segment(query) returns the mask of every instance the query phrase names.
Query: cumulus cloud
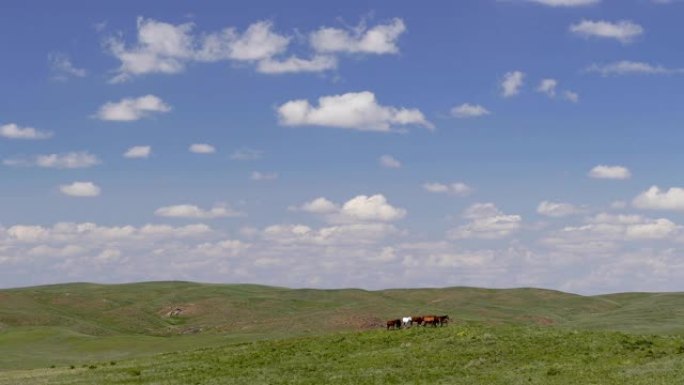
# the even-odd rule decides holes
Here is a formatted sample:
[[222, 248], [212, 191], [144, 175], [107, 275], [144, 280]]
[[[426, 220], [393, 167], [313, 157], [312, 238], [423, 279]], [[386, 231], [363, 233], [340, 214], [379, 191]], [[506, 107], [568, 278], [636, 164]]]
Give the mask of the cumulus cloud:
[[188, 150], [193, 153], [202, 154], [212, 154], [216, 152], [216, 148], [212, 145], [204, 143], [196, 143], [189, 146]]
[[206, 210], [195, 205], [187, 204], [182, 204], [180, 205], [176, 205], [160, 207], [155, 211], [155, 215], [165, 217], [200, 219], [210, 219], [232, 217], [238, 217], [245, 216], [244, 213], [237, 211], [226, 205], [216, 205], [210, 209]]
[[465, 103], [458, 106], [453, 107], [450, 112], [452, 116], [459, 118], [469, 118], [485, 116], [490, 114], [490, 111], [484, 107], [480, 105], [476, 105]]
[[389, 106], [383, 106], [378, 103], [374, 94], [368, 91], [347, 93], [341, 95], [325, 96], [318, 99], [318, 106], [314, 106], [304, 99], [289, 101], [278, 107], [277, 111], [280, 123], [289, 126], [311, 125], [346, 128], [364, 131], [391, 132], [394, 127], [405, 125], [415, 125], [422, 126], [432, 129], [433, 125], [425, 118], [422, 112], [417, 109], [398, 108]]
[[236, 150], [231, 154], [230, 158], [234, 160], [246, 161], [251, 160], [256, 160], [261, 159], [263, 155], [263, 151], [249, 148], [241, 148]]
[[265, 172], [253, 171], [250, 175], [250, 180], [259, 182], [260, 181], [272, 181], [278, 179], [279, 175], [277, 173], [271, 172]]
[[335, 53], [339, 52], [346, 53], [385, 54], [394, 54], [399, 52], [397, 45], [397, 41], [399, 37], [406, 29], [405, 25], [402, 19], [396, 18], [386, 24], [380, 24], [373, 27], [369, 28], [363, 23], [352, 29], [341, 29], [324, 27], [310, 34], [310, 44], [316, 51], [324, 53]]
[[542, 79], [538, 87], [537, 86], [537, 91], [545, 94], [549, 97], [552, 98], [556, 96], [556, 88], [558, 84], [558, 81], [554, 79], [548, 78], [544, 79]]
[[582, 212], [583, 210], [569, 203], [556, 202], [546, 201], [541, 201], [537, 208], [537, 213], [545, 216], [557, 218], [564, 217], [577, 214]]
[[385, 222], [392, 222], [403, 218], [407, 212], [405, 209], [392, 206], [382, 194], [377, 194], [371, 196], [363, 195], [359, 195], [349, 200], [343, 204], [337, 204], [323, 197], [318, 198], [297, 207], [299, 210], [311, 213], [325, 215], [326, 220], [332, 223]]
[[337, 68], [337, 59], [332, 56], [317, 55], [310, 59], [304, 59], [294, 56], [288, 57], [287, 59], [281, 60], [270, 58], [262, 60], [257, 64], [257, 71], [261, 73], [272, 74], [294, 73], [305, 72], [320, 72]]
[[9, 166], [14, 166], [52, 168], [65, 169], [88, 168], [100, 164], [98, 157], [86, 151], [82, 151], [78, 152], [73, 152], [58, 154], [39, 155], [32, 158], [12, 158], [3, 160], [3, 164]]
[[589, 248], [596, 253], [614, 252], [620, 248], [622, 242], [627, 242], [653, 240], [676, 240], [683, 228], [666, 218], [651, 219], [638, 215], [616, 215], [601, 213], [593, 217], [587, 218], [582, 226], [567, 226], [542, 239], [540, 243], [560, 249], [575, 252], [586, 252]]
[[36, 140], [52, 138], [53, 133], [48, 131], [43, 131], [30, 127], [21, 127], [13, 123], [8, 124], [0, 125], [0, 136], [10, 139]]
[[506, 98], [514, 96], [519, 94], [520, 90], [524, 83], [525, 74], [520, 71], [513, 71], [505, 74], [500, 86], [501, 86], [501, 95]]
[[327, 199], [323, 197], [320, 197], [308, 202], [303, 203], [300, 207], [294, 207], [294, 210], [299, 210], [315, 214], [331, 214], [339, 211], [340, 209], [338, 205]]
[[431, 182], [423, 184], [423, 188], [427, 191], [433, 193], [444, 193], [453, 195], [458, 196], [466, 196], [471, 194], [475, 190], [466, 184], [461, 182], [457, 182], [446, 184], [435, 182]]
[[407, 214], [405, 209], [395, 207], [389, 204], [386, 198], [380, 194], [369, 196], [359, 195], [344, 203], [339, 211], [340, 219], [344, 220], [349, 219], [353, 221], [379, 221], [383, 222], [399, 220]]
[[672, 187], [667, 190], [662, 190], [657, 186], [653, 186], [641, 193], [636, 197], [632, 201], [633, 206], [643, 209], [668, 210], [684, 210], [684, 188]]
[[85, 247], [94, 244], [102, 245], [115, 241], [132, 242], [150, 239], [161, 239], [194, 237], [208, 234], [213, 230], [205, 224], [195, 224], [178, 227], [166, 225], [149, 224], [138, 227], [129, 225], [121, 226], [103, 226], [90, 222], [79, 223], [67, 222], [59, 222], [50, 227], [33, 225], [15, 225], [6, 229], [6, 238], [12, 242], [48, 244], [80, 243]]
[[137, 98], [125, 98], [118, 102], [108, 102], [102, 106], [95, 115], [98, 119], [108, 121], [134, 121], [151, 116], [154, 114], [167, 113], [171, 111], [171, 107], [158, 97], [153, 95], [147, 95]]
[[126, 81], [136, 76], [155, 73], [172, 74], [183, 72], [189, 63], [225, 61], [243, 63], [253, 66], [257, 72], [268, 74], [278, 74], [308, 72], [321, 72], [337, 68], [336, 53], [351, 52], [366, 54], [386, 54], [399, 52], [396, 45], [399, 35], [406, 29], [401, 19], [395, 19], [388, 24], [381, 24], [368, 29], [363, 23], [356, 28], [349, 30], [330, 28], [322, 28], [310, 34], [309, 43], [315, 53], [306, 58], [286, 54], [293, 40], [290, 36], [276, 32], [272, 22], [265, 20], [254, 22], [242, 32], [232, 27], [212, 32], [194, 33], [194, 23], [173, 24], [139, 17], [137, 21], [137, 40], [131, 44], [127, 44], [121, 37], [111, 37], [105, 40], [105, 48], [121, 62], [116, 75], [110, 81], [114, 83]]
[[582, 20], [580, 23], [572, 24], [568, 29], [573, 33], [586, 38], [591, 37], [608, 38], [615, 39], [624, 44], [632, 42], [637, 37], [644, 33], [643, 27], [630, 21], [624, 20], [614, 23], [602, 20], [598, 21]]
[[326, 227], [315, 229], [305, 225], [274, 225], [266, 227], [260, 234], [265, 240], [282, 244], [339, 245], [367, 244], [374, 243], [398, 232], [394, 226], [383, 223], [352, 223]]
[[122, 155], [126, 158], [148, 158], [151, 153], [151, 146], [132, 146]]
[[319, 229], [315, 229], [304, 225], [275, 225], [267, 227], [263, 230], [262, 235], [266, 240], [279, 243], [290, 244], [296, 244], [341, 245], [366, 244], [373, 243], [398, 232], [394, 226], [384, 223], [352, 223], [333, 226], [323, 227]]
[[572, 7], [585, 6], [597, 4], [601, 2], [601, 0], [528, 0], [528, 1], [548, 6], [555, 7]]
[[642, 62], [625, 60], [606, 64], [593, 64], [585, 69], [588, 72], [600, 73], [602, 76], [637, 75], [641, 74], [646, 75], [656, 75], [679, 74], [684, 73], [684, 68], [669, 68], [659, 65]]
[[489, 239], [497, 239], [507, 237], [520, 229], [522, 220], [522, 217], [518, 215], [508, 215], [503, 213], [492, 203], [476, 203], [465, 210], [463, 217], [471, 221], [467, 224], [450, 230], [448, 234], [451, 239], [466, 239], [470, 238]]
[[260, 21], [250, 25], [243, 34], [239, 34], [234, 28], [228, 28], [218, 33], [209, 34], [203, 38], [202, 46], [197, 56], [200, 60], [211, 61], [215, 61], [229, 59], [241, 61], [255, 61], [270, 58], [285, 51], [290, 42], [290, 38], [276, 33], [272, 31], [273, 26], [270, 21]]
[[579, 102], [579, 98], [580, 98], [578, 93], [571, 91], [564, 91], [563, 96], [565, 99], [571, 102], [575, 103]]
[[73, 65], [69, 56], [63, 53], [56, 52], [48, 54], [48, 60], [52, 74], [53, 74], [52, 78], [61, 81], [65, 81], [72, 77], [85, 77], [88, 72], [84, 69], [78, 68]]
[[137, 18], [138, 42], [132, 47], [128, 48], [122, 39], [112, 37], [105, 41], [105, 45], [111, 54], [122, 62], [112, 82], [119, 82], [127, 80], [132, 76], [150, 73], [177, 73], [183, 71], [185, 67], [185, 62], [193, 57], [193, 40], [191, 33], [193, 25], [189, 23], [174, 25], [140, 17]]
[[339, 211], [339, 206], [331, 201], [323, 197], [319, 197], [311, 201], [303, 203], [298, 209], [307, 212], [317, 214], [331, 214]]
[[72, 184], [64, 185], [60, 185], [60, 190], [63, 194], [74, 197], [95, 197], [100, 195], [101, 190], [98, 186], [91, 182], [73, 182]]
[[631, 173], [629, 169], [625, 167], [619, 166], [597, 165], [589, 171], [588, 175], [592, 178], [603, 179], [617, 179], [622, 180], [631, 178]]
[[399, 160], [394, 157], [390, 155], [382, 155], [379, 159], [379, 163], [382, 167], [389, 168], [399, 168], [401, 167], [401, 163]]

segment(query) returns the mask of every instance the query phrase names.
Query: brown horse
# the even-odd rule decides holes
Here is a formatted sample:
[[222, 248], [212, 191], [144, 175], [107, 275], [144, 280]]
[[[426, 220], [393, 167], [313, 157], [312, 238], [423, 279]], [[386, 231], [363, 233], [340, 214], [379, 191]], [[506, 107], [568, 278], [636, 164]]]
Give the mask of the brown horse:
[[402, 323], [401, 319], [395, 319], [393, 320], [388, 320], [386, 324], [387, 324], [387, 330], [394, 329], [400, 329], [401, 327], [401, 323]]
[[423, 316], [412, 316], [412, 322], [418, 324], [416, 325], [421, 326], [423, 322]]
[[447, 325], [450, 319], [448, 315], [443, 315], [441, 316], [437, 316], [437, 321], [441, 327]]
[[425, 315], [427, 316], [423, 316], [423, 321], [422, 325], [424, 326], [429, 325], [433, 325], [431, 326], [436, 327], [439, 321], [438, 322], [438, 317], [434, 315]]

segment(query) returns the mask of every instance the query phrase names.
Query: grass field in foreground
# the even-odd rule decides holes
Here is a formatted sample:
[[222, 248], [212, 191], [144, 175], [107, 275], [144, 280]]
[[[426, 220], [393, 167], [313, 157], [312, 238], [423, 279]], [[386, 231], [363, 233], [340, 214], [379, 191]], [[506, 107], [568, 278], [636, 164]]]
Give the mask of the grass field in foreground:
[[170, 385], [207, 384], [536, 384], [631, 384], [675, 384], [684, 382], [684, 341], [683, 337], [645, 336], [605, 331], [574, 331], [561, 328], [468, 323], [439, 328], [415, 328], [395, 331], [376, 330], [363, 332], [345, 332], [313, 337], [305, 337], [232, 344], [227, 346], [164, 354], [131, 360], [112, 362], [87, 361], [74, 368], [62, 367], [0, 373], [0, 384], [166, 384]]
[[[581, 338], [577, 343], [582, 347], [583, 335], [601, 335], [600, 332], [626, 332], [636, 335], [659, 335], [658, 340], [677, 340], [684, 332], [684, 295], [680, 293], [632, 293], [596, 296], [582, 296], [555, 291], [525, 288], [500, 290], [470, 288], [408, 289], [369, 291], [354, 289], [328, 290], [292, 289], [251, 285], [216, 285], [185, 282], [148, 282], [120, 285], [70, 284], [0, 290], [0, 379], [12, 378], [15, 383], [35, 383], [35, 381], [15, 381], [20, 369], [37, 369], [31, 376], [46, 372], [51, 380], [55, 374], [73, 365], [64, 375], [91, 373], [81, 368], [113, 361], [120, 363], [112, 371], [132, 363], [154, 368], [158, 359], [161, 370], [165, 358], [158, 353], [184, 354], [202, 348], [216, 349], [218, 357], [223, 348], [228, 355], [237, 352], [236, 343], [260, 343], [287, 344], [291, 341], [309, 341], [311, 352], [318, 343], [325, 345], [327, 336], [337, 333], [367, 331], [358, 338], [386, 338], [382, 331], [384, 320], [412, 314], [449, 314], [456, 324], [480, 325], [488, 334], [505, 336], [512, 345], [516, 338], [511, 328], [526, 327], [537, 330], [540, 337], [577, 330], [577, 334], [564, 334], [564, 338]], [[608, 350], [621, 343], [609, 339], [596, 342]], [[419, 338], [418, 330], [407, 330], [398, 335]], [[175, 308], [182, 308], [183, 312], [177, 317], [168, 317], [168, 311]], [[506, 370], [524, 362], [512, 360]], [[674, 367], [659, 366], [662, 370], [673, 371]], [[679, 348], [672, 345], [667, 357], [672, 357], [671, 350]], [[452, 331], [430, 331], [438, 334]]]

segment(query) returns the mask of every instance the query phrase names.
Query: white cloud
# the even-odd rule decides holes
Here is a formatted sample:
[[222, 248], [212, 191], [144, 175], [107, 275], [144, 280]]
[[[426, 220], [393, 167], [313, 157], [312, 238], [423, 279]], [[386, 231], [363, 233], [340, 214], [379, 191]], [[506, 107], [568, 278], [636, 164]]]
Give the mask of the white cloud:
[[573, 24], [568, 28], [571, 32], [584, 37], [595, 37], [615, 39], [623, 43], [629, 43], [635, 38], [643, 34], [644, 30], [641, 26], [630, 21], [624, 20], [614, 23], [606, 21], [597, 21], [583, 20], [577, 24]]
[[485, 116], [490, 114], [490, 111], [484, 107], [480, 105], [476, 105], [465, 103], [458, 106], [453, 107], [450, 112], [452, 116], [459, 118], [468, 118]]
[[660, 65], [655, 65], [643, 62], [639, 62], [624, 60], [622, 61], [606, 64], [593, 64], [585, 69], [588, 72], [593, 72], [601, 74], [602, 76], [619, 75], [646, 74], [644, 75], [670, 74], [679, 74], [684, 73], [684, 68], [667, 68]]
[[132, 146], [122, 155], [126, 158], [148, 158], [151, 153], [151, 146]]
[[397, 233], [398, 231], [394, 226], [383, 223], [354, 223], [335, 226], [323, 227], [319, 229], [314, 229], [305, 225], [275, 225], [269, 226], [262, 231], [262, 236], [265, 240], [282, 244], [339, 245], [352, 245], [369, 244], [374, 243], [386, 237]]
[[101, 190], [98, 186], [91, 182], [75, 182], [68, 185], [61, 185], [60, 190], [63, 194], [74, 197], [95, 197], [100, 195]]
[[204, 61], [233, 60], [249, 62], [268, 59], [285, 51], [289, 44], [290, 38], [276, 33], [272, 31], [273, 25], [271, 21], [260, 21], [252, 24], [247, 28], [243, 34], [238, 33], [234, 28], [229, 28], [225, 29], [220, 32], [207, 35], [202, 38], [201, 49], [196, 53], [196, 57], [200, 60]]
[[497, 239], [507, 237], [521, 228], [522, 217], [518, 215], [507, 215], [503, 213], [492, 203], [476, 203], [468, 208], [464, 213], [463, 217], [471, 221], [467, 224], [456, 228], [449, 231], [449, 237], [455, 239], [466, 239], [470, 238], [489, 239]]
[[11, 139], [37, 140], [42, 139], [47, 139], [53, 136], [52, 132], [46, 131], [41, 131], [31, 127], [21, 127], [13, 123], [9, 123], [11, 124], [0, 125], [0, 136]]
[[194, 56], [193, 49], [193, 39], [190, 32], [194, 26], [190, 23], [175, 25], [137, 17], [138, 43], [129, 49], [124, 42], [117, 38], [110, 38], [104, 44], [111, 54], [121, 61], [121, 65], [117, 71], [118, 75], [112, 79], [112, 82], [119, 82], [127, 80], [132, 76], [150, 73], [177, 73], [183, 71], [185, 67], [185, 61], [189, 60]]
[[537, 213], [545, 216], [558, 218], [577, 214], [582, 212], [583, 210], [571, 204], [558, 202], [541, 201], [537, 208]]
[[466, 196], [471, 194], [474, 190], [473, 188], [464, 183], [460, 182], [456, 182], [448, 184], [433, 182], [423, 184], [423, 187], [426, 191], [434, 193], [445, 193], [454, 195], [459, 196]]
[[152, 115], [156, 113], [166, 113], [171, 111], [171, 107], [158, 97], [153, 95], [146, 95], [138, 98], [125, 98], [118, 102], [108, 102], [101, 107], [96, 114], [96, 117], [101, 120], [112, 121], [135, 121]]
[[29, 167], [33, 166], [37, 167], [65, 169], [86, 168], [100, 164], [100, 160], [96, 156], [85, 151], [73, 152], [58, 154], [39, 155], [34, 158], [23, 158], [5, 159], [2, 163], [8, 166], [22, 166]]
[[631, 173], [629, 169], [625, 167], [621, 166], [596, 165], [588, 174], [589, 177], [600, 179], [627, 179], [631, 178]]
[[287, 102], [278, 107], [278, 116], [281, 124], [289, 126], [310, 125], [336, 127], [353, 129], [363, 131], [389, 132], [398, 125], [418, 125], [433, 129], [433, 126], [418, 109], [397, 108], [389, 106], [383, 106], [377, 103], [375, 96], [372, 92], [365, 91], [356, 93], [348, 93], [340, 95], [325, 96], [318, 99], [318, 106], [312, 106], [306, 99], [296, 100]]
[[586, 251], [586, 246], [596, 248], [595, 252], [617, 251], [620, 247], [620, 242], [629, 241], [658, 240], [675, 240], [681, 232], [682, 227], [665, 218], [652, 219], [643, 217], [639, 215], [616, 215], [601, 213], [587, 219], [585, 224], [581, 226], [567, 226], [540, 241], [544, 244], [569, 251], [577, 251], [582, 252]]
[[248, 26], [244, 32], [239, 32], [236, 28], [230, 27], [214, 32], [194, 33], [194, 23], [186, 23], [177, 25], [139, 17], [137, 21], [137, 41], [128, 46], [120, 37], [113, 37], [105, 40], [105, 46], [110, 53], [120, 60], [121, 64], [111, 82], [116, 83], [129, 80], [133, 77], [153, 73], [173, 74], [183, 72], [189, 63], [227, 61], [247, 63], [261, 73], [274, 74], [309, 72], [319, 72], [335, 69], [337, 65], [337, 58], [329, 53], [338, 52], [353, 52], [383, 54], [397, 52], [396, 41], [404, 28], [403, 23], [398, 19], [387, 25], [381, 25], [366, 30], [364, 26], [359, 26], [353, 34], [343, 30], [323, 28], [311, 34], [310, 44], [315, 51], [329, 54], [314, 54], [305, 59], [295, 55], [285, 56], [293, 39], [289, 36], [275, 32], [272, 21], [257, 21]]
[[255, 171], [250, 174], [250, 179], [254, 181], [270, 181], [278, 179], [278, 175], [277, 173], [267, 172], [261, 172]]
[[382, 54], [394, 54], [399, 52], [397, 45], [397, 41], [399, 37], [406, 29], [405, 25], [402, 19], [396, 18], [386, 24], [380, 24], [368, 29], [364, 22], [352, 30], [348, 30], [333, 28], [322, 28], [310, 34], [310, 44], [317, 52], [332, 53], [336, 52], [349, 53]]
[[249, 160], [256, 160], [261, 159], [263, 155], [263, 151], [253, 149], [249, 148], [241, 148], [236, 150], [231, 154], [230, 158], [234, 160], [246, 161]]
[[188, 150], [191, 152], [199, 154], [212, 154], [216, 152], [216, 148], [213, 146], [209, 144], [203, 143], [196, 143], [191, 145], [190, 145]]
[[520, 92], [520, 88], [523, 86], [525, 74], [520, 71], [513, 71], [505, 74], [503, 79], [501, 83], [501, 95], [504, 97], [511, 97], [516, 95]]
[[293, 56], [290, 57], [284, 60], [269, 58], [259, 61], [257, 67], [257, 71], [261, 73], [272, 74], [311, 72], [320, 72], [337, 68], [337, 59], [332, 56], [317, 55], [310, 59], [303, 59]]
[[57, 53], [52, 53], [48, 55], [48, 60], [53, 77], [54, 80], [66, 81], [70, 77], [85, 77], [87, 74], [87, 70], [78, 68], [73, 65], [69, 56], [63, 53]]
[[684, 188], [672, 187], [667, 190], [662, 190], [657, 186], [653, 186], [643, 192], [633, 199], [632, 203], [635, 207], [643, 209], [670, 210], [684, 210]]
[[545, 78], [547, 79], [542, 79], [542, 80], [537, 88], [537, 91], [545, 94], [549, 97], [551, 98], [555, 97], [556, 93], [556, 88], [558, 83], [557, 80], [549, 78]]
[[401, 162], [397, 159], [390, 155], [382, 155], [379, 159], [379, 163], [382, 167], [389, 168], [400, 168], [401, 166]]
[[389, 204], [384, 196], [380, 194], [369, 196], [359, 195], [344, 203], [339, 212], [342, 220], [350, 219], [354, 221], [379, 221], [383, 222], [399, 220], [407, 214], [405, 209], [395, 207]]
[[327, 199], [323, 197], [319, 197], [309, 202], [303, 204], [297, 209], [307, 212], [317, 214], [331, 214], [339, 211], [339, 206]]
[[567, 91], [564, 91], [563, 96], [565, 99], [571, 102], [576, 103], [579, 101], [579, 94], [575, 92], [569, 91], [565, 90]]
[[194, 249], [201, 254], [212, 257], [223, 257], [227, 256], [234, 257], [239, 256], [249, 249], [253, 245], [237, 240], [223, 240], [218, 242], [208, 242], [197, 245]]
[[244, 216], [244, 213], [237, 211], [226, 205], [216, 205], [210, 209], [206, 210], [202, 209], [195, 205], [185, 204], [180, 205], [166, 206], [160, 208], [155, 211], [155, 215], [165, 217], [183, 218], [204, 219], [209, 219]]
[[585, 6], [597, 4], [601, 2], [601, 0], [528, 0], [528, 1], [537, 3], [553, 7], [570, 7]]
[[309, 202], [307, 202], [297, 207], [298, 210], [326, 216], [326, 220], [332, 223], [351, 223], [374, 222], [389, 222], [396, 221], [403, 218], [407, 213], [405, 209], [392, 206], [382, 194], [376, 194], [371, 196], [363, 195], [359, 195], [349, 200], [343, 204], [339, 205], [325, 198], [321, 197]]

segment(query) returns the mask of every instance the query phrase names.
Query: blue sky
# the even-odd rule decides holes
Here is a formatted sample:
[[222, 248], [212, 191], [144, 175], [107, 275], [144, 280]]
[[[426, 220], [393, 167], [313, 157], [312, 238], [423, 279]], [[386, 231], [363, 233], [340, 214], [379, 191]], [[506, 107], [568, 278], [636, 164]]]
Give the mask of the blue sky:
[[370, 288], [430, 286], [544, 287], [582, 293], [640, 290], [683, 290], [684, 186], [681, 175], [684, 65], [681, 47], [683, 3], [675, 1], [543, 0], [444, 2], [348, 2], [335, 6], [305, 0], [286, 5], [274, 1], [125, 2], [109, 5], [84, 1], [7, 1], [0, 16], [0, 45], [3, 49], [0, 112], [0, 288], [69, 281], [119, 282], [170, 279], [218, 282], [249, 282], [298, 287], [355, 287]]

